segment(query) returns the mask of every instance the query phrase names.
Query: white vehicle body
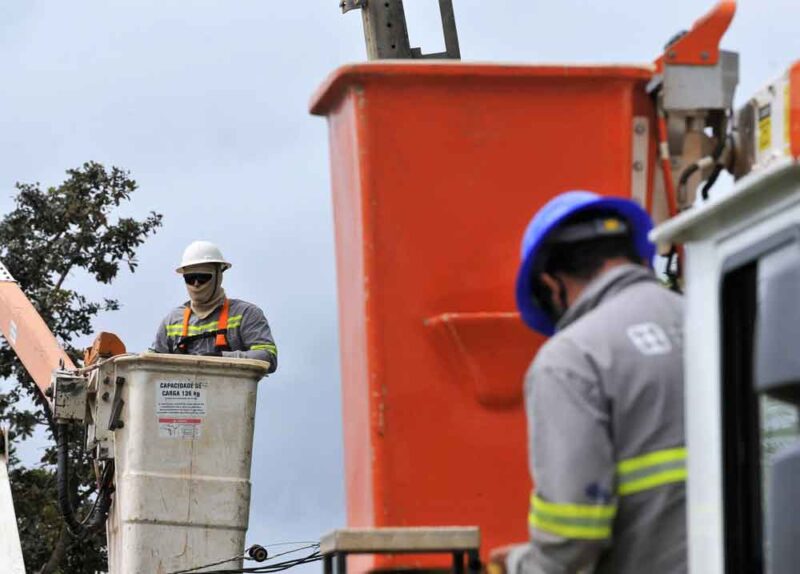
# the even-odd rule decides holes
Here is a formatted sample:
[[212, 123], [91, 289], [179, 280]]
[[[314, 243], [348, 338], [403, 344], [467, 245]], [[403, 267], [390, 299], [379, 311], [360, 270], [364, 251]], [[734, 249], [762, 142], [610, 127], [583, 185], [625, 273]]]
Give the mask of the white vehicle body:
[[[798, 498], [786, 490], [790, 482], [798, 483], [797, 402], [775, 401], [773, 390], [782, 396], [799, 382], [792, 375], [800, 354], [800, 339], [785, 336], [800, 329], [800, 324], [791, 327], [800, 304], [800, 282], [791, 285], [800, 275], [800, 164], [786, 158], [739, 180], [732, 192], [704, 203], [658, 227], [652, 234], [653, 240], [685, 243], [686, 322], [685, 329], [686, 419], [688, 458], [688, 523], [690, 571], [697, 574], [719, 574], [735, 572], [788, 572], [787, 564], [798, 565], [798, 549], [789, 542], [798, 535]], [[797, 296], [793, 304], [783, 305], [785, 319], [774, 320], [774, 286], [781, 282], [792, 287]], [[743, 291], [737, 295], [735, 282], [751, 272], [752, 298]], [[737, 334], [729, 330], [741, 329], [750, 347], [736, 347]], [[749, 307], [751, 315], [737, 327], [736, 320]], [[771, 374], [776, 369], [784, 369], [778, 380]]]
[[8, 442], [6, 429], [0, 428], [0, 556], [3, 560], [4, 571], [10, 574], [25, 574], [25, 569], [16, 519], [10, 487], [7, 464]]

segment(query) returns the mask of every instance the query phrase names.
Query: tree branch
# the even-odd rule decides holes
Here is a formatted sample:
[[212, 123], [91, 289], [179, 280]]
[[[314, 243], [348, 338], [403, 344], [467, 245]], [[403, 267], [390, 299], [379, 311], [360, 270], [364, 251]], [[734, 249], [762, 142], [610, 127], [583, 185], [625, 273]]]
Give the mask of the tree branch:
[[70, 536], [62, 524], [59, 535], [59, 536], [48, 560], [39, 571], [38, 574], [52, 574], [56, 572], [65, 556], [67, 547], [67, 542]]
[[56, 291], [60, 290], [68, 274], [71, 270], [75, 263], [75, 260], [73, 259], [61, 275], [58, 280], [54, 288], [55, 292]]

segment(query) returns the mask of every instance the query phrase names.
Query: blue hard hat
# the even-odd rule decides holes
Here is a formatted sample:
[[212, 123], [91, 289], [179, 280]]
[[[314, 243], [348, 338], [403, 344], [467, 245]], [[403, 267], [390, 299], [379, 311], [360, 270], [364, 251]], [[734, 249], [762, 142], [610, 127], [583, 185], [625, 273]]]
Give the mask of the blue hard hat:
[[529, 327], [547, 336], [551, 336], [555, 331], [555, 322], [543, 309], [536, 305], [532, 296], [534, 279], [533, 272], [542, 252], [542, 248], [550, 234], [567, 219], [579, 213], [595, 210], [615, 214], [626, 221], [630, 227], [635, 250], [643, 260], [650, 264], [655, 253], [655, 246], [648, 240], [648, 234], [652, 227], [652, 219], [635, 201], [619, 198], [601, 196], [595, 193], [586, 191], [569, 191], [556, 196], [541, 208], [531, 220], [524, 234], [521, 247], [521, 263], [516, 282], [516, 301], [522, 318]]

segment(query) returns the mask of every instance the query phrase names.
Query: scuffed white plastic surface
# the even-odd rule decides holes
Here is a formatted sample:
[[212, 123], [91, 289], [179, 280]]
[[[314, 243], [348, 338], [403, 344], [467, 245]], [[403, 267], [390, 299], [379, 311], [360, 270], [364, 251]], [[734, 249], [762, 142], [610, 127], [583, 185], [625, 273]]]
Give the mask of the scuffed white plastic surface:
[[[112, 381], [124, 376], [122, 421], [125, 425], [114, 433], [116, 492], [108, 523], [110, 572], [114, 574], [165, 573], [199, 566], [243, 554], [249, 515], [250, 473], [257, 384], [266, 372], [268, 365], [258, 361], [167, 355], [146, 354], [117, 359], [106, 366]], [[228, 569], [242, 565], [240, 560], [224, 564]]]

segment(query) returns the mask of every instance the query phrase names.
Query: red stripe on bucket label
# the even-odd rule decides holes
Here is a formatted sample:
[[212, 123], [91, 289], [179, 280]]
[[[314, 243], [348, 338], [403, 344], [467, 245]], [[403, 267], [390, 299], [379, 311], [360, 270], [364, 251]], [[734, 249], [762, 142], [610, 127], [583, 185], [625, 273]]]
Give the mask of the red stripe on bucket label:
[[198, 418], [158, 418], [159, 423], [182, 424], [198, 424], [202, 423], [202, 419]]

